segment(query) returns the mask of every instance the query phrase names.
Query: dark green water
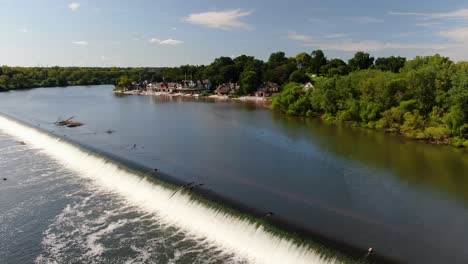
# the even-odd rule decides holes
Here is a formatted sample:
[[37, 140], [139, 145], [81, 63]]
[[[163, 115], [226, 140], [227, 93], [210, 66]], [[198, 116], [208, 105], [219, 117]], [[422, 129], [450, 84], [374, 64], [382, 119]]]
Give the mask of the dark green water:
[[[378, 252], [406, 262], [417, 263], [468, 263], [468, 252], [464, 249], [468, 243], [468, 158], [467, 152], [450, 147], [429, 145], [371, 131], [325, 124], [318, 120], [289, 117], [250, 105], [235, 103], [215, 103], [204, 100], [137, 96], [115, 97], [110, 86], [37, 89], [0, 94], [0, 113], [4, 113], [42, 128], [161, 171], [184, 180], [205, 184], [205, 188], [262, 210], [275, 212], [275, 217], [283, 218], [321, 234], [364, 248], [373, 247]], [[59, 118], [65, 118], [73, 116], [87, 125], [77, 128], [58, 128], [51, 124]], [[116, 133], [106, 134], [109, 129]]]

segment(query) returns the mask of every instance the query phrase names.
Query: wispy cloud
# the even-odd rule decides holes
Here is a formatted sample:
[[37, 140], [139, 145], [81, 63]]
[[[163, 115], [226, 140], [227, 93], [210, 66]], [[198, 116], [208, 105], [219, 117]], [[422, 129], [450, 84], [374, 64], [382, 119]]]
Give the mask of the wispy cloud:
[[333, 34], [323, 35], [319, 36], [319, 38], [331, 39], [332, 38], [342, 38], [347, 37], [351, 34], [345, 33], [335, 33], [337, 34]]
[[75, 11], [79, 9], [81, 5], [79, 3], [73, 2], [69, 4], [68, 7], [70, 10]]
[[329, 22], [325, 19], [315, 18], [309, 18], [308, 21], [313, 23], [322, 24]]
[[443, 24], [439, 22], [422, 22], [420, 23], [416, 23], [415, 26], [426, 27], [431, 27]]
[[349, 36], [349, 34], [341, 33], [340, 33], [321, 35], [312, 36], [312, 35], [301, 34], [293, 31], [289, 31], [288, 34], [288, 39], [305, 43], [311, 43], [318, 40], [323, 39], [330, 39], [341, 38]]
[[385, 21], [383, 20], [378, 18], [367, 16], [362, 16], [360, 17], [352, 17], [344, 18], [347, 20], [355, 23], [365, 25], [363, 24], [368, 24], [381, 23]]
[[200, 13], [191, 14], [183, 20], [188, 23], [205, 26], [207, 27], [228, 30], [236, 29], [251, 30], [253, 29], [253, 27], [239, 20], [244, 17], [248, 16], [253, 12], [246, 12], [239, 9], [233, 10], [219, 11], [215, 11]]
[[315, 39], [310, 35], [301, 34], [294, 32], [290, 31], [288, 34], [288, 39], [296, 41], [305, 42], [311, 42]]
[[468, 8], [463, 8], [465, 9], [460, 9], [449, 12], [428, 13], [408, 12], [389, 12], [389, 15], [400, 16], [409, 16], [421, 18], [426, 19], [455, 19], [468, 20]]
[[72, 44], [78, 45], [85, 46], [90, 44], [86, 41], [75, 41], [71, 43], [74, 43]]
[[177, 45], [182, 44], [185, 42], [178, 40], [172, 39], [170, 38], [165, 40], [161, 40], [156, 38], [152, 38], [148, 41], [151, 43], [156, 43], [162, 45]]
[[448, 39], [458, 43], [462, 43], [468, 45], [468, 27], [459, 27], [461, 28], [457, 28], [445, 31], [438, 32], [438, 35], [448, 38]]

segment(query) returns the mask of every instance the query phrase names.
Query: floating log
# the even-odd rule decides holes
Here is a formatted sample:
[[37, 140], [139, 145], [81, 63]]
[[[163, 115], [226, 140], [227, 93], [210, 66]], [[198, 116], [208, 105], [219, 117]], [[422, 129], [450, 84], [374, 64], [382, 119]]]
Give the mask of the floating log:
[[58, 126], [65, 126], [71, 128], [78, 127], [84, 125], [84, 124], [80, 122], [74, 121], [73, 120], [74, 117], [71, 117], [65, 120], [61, 120], [54, 123]]

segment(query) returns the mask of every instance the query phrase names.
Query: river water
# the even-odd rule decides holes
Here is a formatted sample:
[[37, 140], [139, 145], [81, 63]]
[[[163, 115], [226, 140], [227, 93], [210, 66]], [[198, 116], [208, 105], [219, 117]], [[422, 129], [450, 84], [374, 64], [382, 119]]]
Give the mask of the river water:
[[[154, 184], [132, 180], [132, 176], [113, 177], [121, 174], [98, 160], [86, 161], [88, 156], [73, 156], [63, 140], [53, 149], [54, 135], [44, 138], [35, 130], [14, 122], [13, 117], [34, 127], [157, 170], [182, 181], [203, 184], [202, 188], [265, 212], [274, 212], [274, 218], [282, 219], [321, 235], [365, 250], [372, 246], [378, 253], [399, 261], [411, 263], [468, 263], [468, 251], [464, 250], [468, 242], [468, 156], [466, 151], [444, 146], [429, 145], [371, 131], [325, 124], [318, 120], [289, 117], [252, 105], [230, 102], [216, 103], [202, 99], [170, 98], [143, 96], [114, 96], [111, 86], [48, 88], [0, 93], [0, 113], [11, 117], [0, 122], [0, 172], [9, 179], [0, 183], [0, 263], [68, 263], [72, 262], [151, 263], [308, 263], [316, 257], [304, 248], [287, 246], [248, 224], [188, 204], [184, 197], [168, 199], [166, 191]], [[81, 128], [57, 128], [52, 122], [71, 116], [85, 123]], [[168, 203], [179, 211], [166, 209]]]

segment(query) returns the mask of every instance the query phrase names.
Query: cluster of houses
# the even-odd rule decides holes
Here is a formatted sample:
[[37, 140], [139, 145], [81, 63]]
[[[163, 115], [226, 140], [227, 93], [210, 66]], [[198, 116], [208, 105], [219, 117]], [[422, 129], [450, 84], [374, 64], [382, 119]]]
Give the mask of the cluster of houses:
[[[203, 80], [184, 80], [180, 82], [164, 82], [152, 83], [145, 81], [141, 83], [136, 82], [132, 82], [132, 89], [134, 90], [145, 91], [149, 93], [157, 92], [164, 93], [173, 93], [190, 94], [192, 95], [197, 94], [210, 93], [212, 90], [212, 85], [209, 79]], [[260, 86], [254, 94], [257, 97], [269, 97], [281, 91], [281, 87], [277, 84], [273, 82], [266, 82]], [[226, 96], [235, 95], [241, 87], [238, 83], [224, 83], [218, 85], [214, 90], [215, 95]], [[316, 88], [311, 82], [304, 84], [303, 89], [305, 91]]]

